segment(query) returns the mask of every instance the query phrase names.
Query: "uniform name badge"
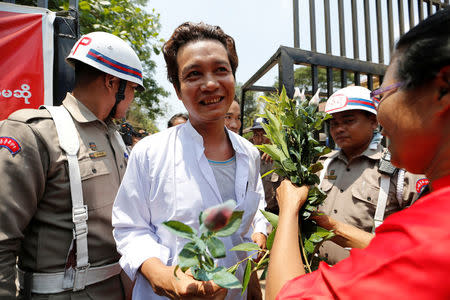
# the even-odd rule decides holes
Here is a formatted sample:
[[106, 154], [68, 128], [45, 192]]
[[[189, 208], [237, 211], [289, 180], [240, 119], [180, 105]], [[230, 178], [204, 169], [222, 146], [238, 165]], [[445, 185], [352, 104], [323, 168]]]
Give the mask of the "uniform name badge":
[[337, 179], [337, 175], [335, 175], [335, 170], [330, 170], [328, 174], [324, 176], [326, 177], [323, 178], [331, 180], [335, 180]]
[[92, 159], [101, 158], [99, 157], [104, 157], [106, 156], [106, 152], [104, 151], [95, 151], [97, 152], [89, 153], [89, 157]]

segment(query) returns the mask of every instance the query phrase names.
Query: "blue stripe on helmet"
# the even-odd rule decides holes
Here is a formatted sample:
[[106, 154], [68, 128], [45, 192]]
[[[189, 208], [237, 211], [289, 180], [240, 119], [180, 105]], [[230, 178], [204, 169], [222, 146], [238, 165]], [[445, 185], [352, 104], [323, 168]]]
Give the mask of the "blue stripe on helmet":
[[[131, 67], [114, 60], [99, 52], [91, 48], [86, 56], [91, 59], [111, 69], [116, 71], [139, 79], [142, 80], [142, 74], [140, 70]], [[90, 54], [91, 51], [94, 55]], [[93, 56], [95, 55], [99, 57], [97, 57]], [[102, 58], [103, 60], [99, 59]], [[127, 70], [122, 70], [125, 69]], [[134, 74], [137, 73], [139, 74]]]

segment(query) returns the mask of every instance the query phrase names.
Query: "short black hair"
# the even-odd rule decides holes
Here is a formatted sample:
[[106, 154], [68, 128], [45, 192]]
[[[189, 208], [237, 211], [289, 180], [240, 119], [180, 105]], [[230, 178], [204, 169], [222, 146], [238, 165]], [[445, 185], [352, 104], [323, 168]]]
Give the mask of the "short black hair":
[[408, 89], [412, 89], [422, 85], [433, 79], [444, 66], [450, 65], [450, 7], [448, 6], [425, 19], [401, 37], [397, 43], [395, 49], [398, 62], [396, 77], [399, 80], [405, 82], [404, 88]]
[[188, 118], [188, 115], [184, 113], [178, 113], [174, 115], [169, 119], [167, 127], [169, 128], [174, 126], [174, 121], [179, 118], [182, 118], [186, 120], [187, 122]]
[[95, 80], [99, 77], [104, 75], [107, 74], [89, 65], [79, 61], [75, 61], [75, 82], [74, 87], [79, 87], [84, 86]]
[[204, 40], [215, 40], [219, 42], [223, 45], [227, 52], [233, 76], [235, 77], [236, 70], [238, 65], [238, 58], [235, 46], [235, 42], [233, 38], [225, 33], [219, 26], [213, 26], [202, 22], [198, 23], [186, 22], [176, 28], [169, 40], [164, 44], [162, 50], [167, 67], [168, 79], [178, 89], [180, 88], [180, 84], [178, 76], [178, 69], [177, 56], [179, 49], [190, 42]]

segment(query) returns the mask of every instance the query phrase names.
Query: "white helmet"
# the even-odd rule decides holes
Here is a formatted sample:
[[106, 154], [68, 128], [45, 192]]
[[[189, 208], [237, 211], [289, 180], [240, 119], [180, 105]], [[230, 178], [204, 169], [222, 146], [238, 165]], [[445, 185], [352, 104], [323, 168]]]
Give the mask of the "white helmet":
[[359, 86], [351, 86], [344, 88], [337, 91], [333, 94], [330, 97], [327, 101], [325, 107], [325, 112], [331, 114], [349, 110], [364, 110], [377, 115], [377, 112], [373, 101], [370, 96], [370, 90], [366, 88]]
[[74, 66], [74, 60], [80, 61], [106, 73], [127, 81], [133, 82], [139, 85], [138, 90], [144, 90], [143, 82], [142, 65], [135, 51], [122, 39], [112, 34], [104, 32], [91, 32], [83, 36], [76, 42], [66, 60], [70, 65]]

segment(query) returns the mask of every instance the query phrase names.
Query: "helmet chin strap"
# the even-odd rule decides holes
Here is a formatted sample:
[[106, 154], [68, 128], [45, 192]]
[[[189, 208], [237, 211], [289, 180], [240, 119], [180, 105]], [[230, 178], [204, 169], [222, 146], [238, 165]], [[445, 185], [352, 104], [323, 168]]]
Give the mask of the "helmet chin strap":
[[125, 99], [125, 92], [127, 81], [122, 79], [120, 79], [119, 86], [118, 90], [115, 96], [116, 100], [115, 104], [111, 110], [109, 116], [112, 120], [113, 119], [116, 113], [117, 107], [120, 102]]

